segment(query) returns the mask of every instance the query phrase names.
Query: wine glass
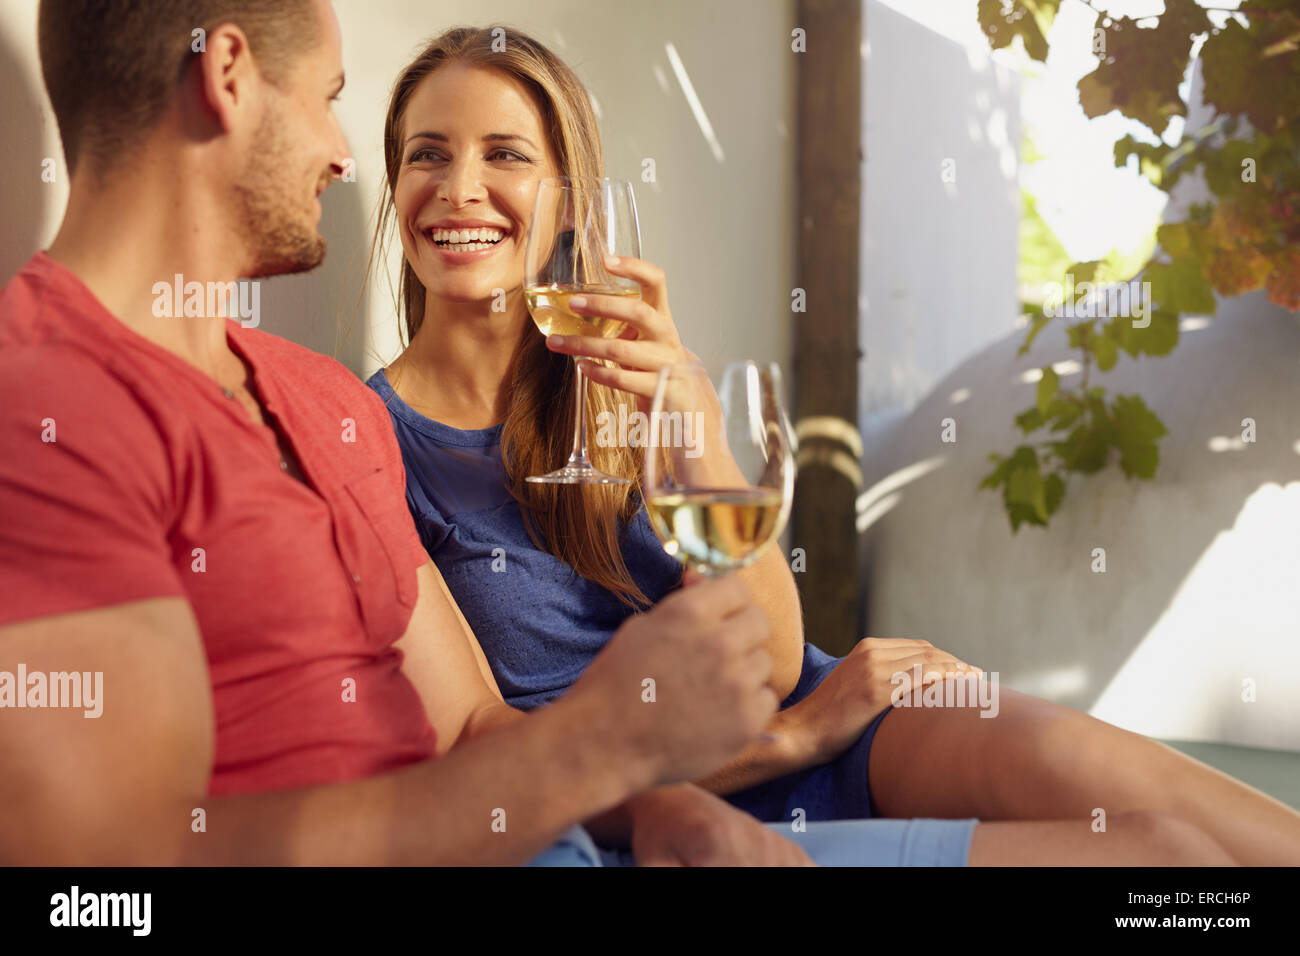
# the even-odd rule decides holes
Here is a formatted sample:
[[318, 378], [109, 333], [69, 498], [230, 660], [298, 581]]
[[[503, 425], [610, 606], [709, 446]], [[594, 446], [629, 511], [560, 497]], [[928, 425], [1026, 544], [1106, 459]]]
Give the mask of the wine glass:
[[646, 507], [653, 526], [667, 552], [701, 575], [716, 576], [753, 564], [783, 531], [792, 505], [795, 469], [792, 433], [782, 404], [779, 366], [745, 361], [728, 364], [715, 391], [704, 366], [691, 362], [661, 367], [651, 409], [644, 478]]
[[[640, 240], [635, 202], [630, 182], [586, 177], [556, 177], [540, 182], [525, 247], [524, 297], [531, 316], [541, 333], [616, 338], [627, 323], [596, 316], [583, 316], [572, 311], [568, 301], [575, 296], [610, 295], [640, 299], [640, 287], [634, 281], [608, 273], [603, 261], [605, 255], [640, 258]], [[629, 479], [603, 473], [591, 464], [587, 451], [586, 380], [575, 361], [576, 396], [572, 451], [565, 465], [547, 474], [525, 477], [528, 482], [567, 484], [583, 483], [627, 484]]]

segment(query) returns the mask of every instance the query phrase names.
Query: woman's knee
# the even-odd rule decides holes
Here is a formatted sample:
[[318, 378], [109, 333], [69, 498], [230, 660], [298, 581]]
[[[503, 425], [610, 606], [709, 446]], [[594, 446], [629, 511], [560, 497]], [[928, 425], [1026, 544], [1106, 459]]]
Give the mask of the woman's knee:
[[1205, 831], [1196, 825], [1167, 812], [1151, 810], [1133, 810], [1113, 815], [1108, 826], [1111, 832], [1139, 843], [1157, 865], [1192, 866], [1234, 866], [1238, 863]]

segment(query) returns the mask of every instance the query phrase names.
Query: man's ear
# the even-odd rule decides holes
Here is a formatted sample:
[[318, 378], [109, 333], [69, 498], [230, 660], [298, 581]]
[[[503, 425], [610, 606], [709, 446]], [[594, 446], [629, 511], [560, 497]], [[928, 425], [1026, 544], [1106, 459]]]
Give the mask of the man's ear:
[[258, 71], [253, 59], [248, 39], [242, 30], [234, 23], [225, 23], [214, 29], [206, 38], [206, 49], [197, 54], [200, 101], [208, 108], [224, 133], [234, 129], [239, 112], [248, 108], [251, 92], [258, 78]]

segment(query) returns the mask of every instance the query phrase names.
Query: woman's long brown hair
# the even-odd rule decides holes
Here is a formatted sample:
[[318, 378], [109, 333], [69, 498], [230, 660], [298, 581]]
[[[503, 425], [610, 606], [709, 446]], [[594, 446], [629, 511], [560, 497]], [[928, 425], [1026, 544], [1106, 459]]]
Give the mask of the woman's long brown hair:
[[[628, 485], [562, 485], [527, 483], [524, 476], [550, 471], [565, 460], [570, 450], [576, 383], [570, 358], [546, 349], [544, 337], [527, 322], [511, 361], [509, 401], [500, 443], [510, 492], [520, 507], [528, 533], [537, 546], [570, 564], [579, 575], [612, 591], [628, 606], [643, 607], [650, 603], [628, 571], [619, 543], [620, 532], [640, 507], [641, 453], [631, 445], [590, 443], [589, 456], [597, 469], [632, 480]], [[385, 237], [395, 217], [394, 195], [402, 157], [402, 129], [406, 105], [418, 84], [438, 67], [455, 62], [494, 68], [518, 80], [535, 93], [562, 176], [601, 177], [604, 173], [599, 131], [587, 92], [572, 70], [539, 41], [503, 25], [480, 28], [455, 27], [438, 36], [402, 71], [393, 88], [384, 129], [386, 188], [370, 254], [368, 276], [377, 261], [384, 261]], [[404, 257], [396, 301], [408, 345], [425, 317], [425, 289]], [[587, 421], [589, 435], [595, 436], [597, 415], [609, 411], [617, 422], [620, 404], [636, 407], [626, 393], [588, 382]]]

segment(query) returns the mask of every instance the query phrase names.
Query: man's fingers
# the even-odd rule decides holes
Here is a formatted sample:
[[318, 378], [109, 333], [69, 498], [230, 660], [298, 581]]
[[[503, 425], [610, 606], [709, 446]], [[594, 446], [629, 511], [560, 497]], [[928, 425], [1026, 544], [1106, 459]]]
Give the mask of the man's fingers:
[[[757, 611], [748, 588], [738, 576], [734, 575], [721, 578], [709, 578], [696, 574], [687, 586], [668, 595], [660, 604], [672, 606], [695, 617], [702, 622], [720, 622], [747, 611]], [[746, 625], [753, 626], [761, 622], [747, 619], [736, 622], [737, 629], [743, 629]], [[762, 627], [765, 633], [771, 624], [766, 624]]]
[[772, 851], [772, 865], [789, 866], [800, 866], [804, 867], [816, 865], [801, 846], [788, 838], [768, 830], [770, 837], [769, 845]]

